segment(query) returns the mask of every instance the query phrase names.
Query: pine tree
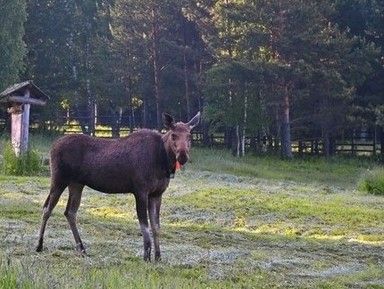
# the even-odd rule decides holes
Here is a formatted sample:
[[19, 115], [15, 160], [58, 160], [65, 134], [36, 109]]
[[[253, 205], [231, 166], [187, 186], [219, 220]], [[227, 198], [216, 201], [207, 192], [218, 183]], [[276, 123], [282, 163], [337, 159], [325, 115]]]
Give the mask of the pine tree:
[[109, 36], [108, 13], [112, 1], [104, 0], [85, 1], [65, 0], [55, 0], [51, 1], [45, 0], [29, 0], [28, 5], [28, 15], [26, 41], [29, 50], [28, 59], [29, 69], [27, 73], [29, 77], [37, 81], [49, 94], [54, 96], [51, 102], [58, 110], [62, 101], [69, 104], [83, 128], [83, 132], [90, 134], [94, 132], [95, 104], [106, 96], [92, 89], [105, 80], [105, 74], [96, 68], [96, 64], [107, 50], [102, 51]]
[[[228, 59], [250, 64], [263, 69], [263, 85], [260, 89], [263, 93], [269, 114], [277, 110], [277, 117], [279, 124], [278, 130], [281, 141], [281, 156], [288, 158], [292, 158], [291, 141], [292, 112], [296, 112], [296, 118], [301, 116], [300, 110], [295, 109], [297, 101], [306, 97], [311, 99], [307, 101], [315, 106], [315, 116], [311, 119], [323, 132], [326, 154], [329, 150], [329, 135], [333, 129], [330, 124], [342, 123], [344, 119], [342, 112], [348, 102], [353, 96], [353, 92], [358, 82], [369, 74], [371, 69], [369, 62], [376, 50], [369, 44], [344, 32], [333, 22], [333, 6], [331, 1], [319, 1], [305, 2], [297, 0], [274, 0], [272, 1], [249, 1], [245, 2], [227, 1], [218, 1], [214, 9], [217, 33], [216, 42], [216, 50], [219, 59], [224, 60]], [[337, 110], [335, 104], [340, 104]], [[259, 78], [253, 82], [260, 82]]]
[[20, 75], [25, 69], [24, 59], [26, 52], [26, 47], [23, 38], [25, 33], [24, 24], [26, 17], [26, 0], [16, 0], [12, 1], [4, 0], [0, 0], [0, 24], [0, 71], [0, 91], [1, 91], [8, 86], [13, 84], [19, 80]]

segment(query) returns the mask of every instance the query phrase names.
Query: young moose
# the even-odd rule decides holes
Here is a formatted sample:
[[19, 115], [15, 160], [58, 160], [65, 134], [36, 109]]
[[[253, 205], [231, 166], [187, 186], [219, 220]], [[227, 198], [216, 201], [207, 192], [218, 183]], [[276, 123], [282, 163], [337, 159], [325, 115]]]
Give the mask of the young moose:
[[177, 162], [183, 165], [188, 161], [191, 144], [191, 136], [190, 132], [200, 121], [200, 112], [187, 123], [180, 122], [176, 123], [169, 114], [163, 114], [163, 120], [168, 132], [163, 135], [155, 131], [144, 129], [124, 138], [112, 140], [94, 138], [86, 135], [71, 135], [65, 136], [56, 141], [51, 150], [51, 186], [49, 195], [44, 204], [42, 222], [39, 237], [39, 241], [36, 249], [39, 253], [43, 247], [43, 237], [47, 221], [65, 188], [69, 188], [69, 196], [65, 214], [75, 239], [76, 249], [82, 254], [86, 254], [76, 224], [76, 214], [80, 204], [81, 196], [84, 186], [106, 193], [133, 193], [136, 201], [136, 208], [144, 243], [144, 260], [150, 261], [151, 255], [151, 241], [148, 223], [148, 213], [151, 226], [155, 251], [155, 260], [160, 260], [159, 232], [160, 226], [159, 217], [162, 195], [168, 186], [171, 177], [175, 171]]

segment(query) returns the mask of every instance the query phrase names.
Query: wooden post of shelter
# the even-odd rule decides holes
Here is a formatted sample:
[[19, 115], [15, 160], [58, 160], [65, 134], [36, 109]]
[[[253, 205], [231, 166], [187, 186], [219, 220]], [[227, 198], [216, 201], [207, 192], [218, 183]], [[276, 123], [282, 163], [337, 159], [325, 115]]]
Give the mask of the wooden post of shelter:
[[18, 157], [23, 154], [28, 150], [29, 132], [30, 108], [31, 104], [43, 106], [49, 98], [46, 94], [45, 94], [31, 81], [24, 81], [26, 82], [19, 83], [9, 87], [7, 89], [0, 93], [0, 102], [6, 104], [8, 107], [7, 111], [11, 114], [11, 142], [15, 153]]

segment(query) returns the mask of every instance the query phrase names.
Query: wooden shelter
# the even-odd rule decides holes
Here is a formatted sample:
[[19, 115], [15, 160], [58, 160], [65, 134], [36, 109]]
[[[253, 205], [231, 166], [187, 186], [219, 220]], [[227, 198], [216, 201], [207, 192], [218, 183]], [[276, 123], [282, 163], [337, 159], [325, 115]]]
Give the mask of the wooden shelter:
[[19, 83], [9, 87], [7, 89], [0, 93], [0, 103], [5, 103], [8, 107], [7, 111], [11, 114], [11, 139], [12, 145], [17, 156], [24, 153], [28, 150], [29, 129], [30, 107], [32, 105], [37, 105], [41, 106], [45, 105], [49, 97], [31, 81], [24, 81], [26, 82]]

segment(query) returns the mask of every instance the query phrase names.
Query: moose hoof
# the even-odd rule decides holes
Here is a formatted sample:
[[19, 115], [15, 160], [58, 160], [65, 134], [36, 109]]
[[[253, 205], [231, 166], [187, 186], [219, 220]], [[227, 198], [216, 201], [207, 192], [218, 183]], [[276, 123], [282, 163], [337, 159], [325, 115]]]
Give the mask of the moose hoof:
[[43, 249], [43, 242], [40, 240], [38, 243], [38, 244], [35, 250], [37, 251], [35, 252], [41, 252]]
[[146, 250], [144, 251], [144, 255], [143, 257], [144, 261], [149, 262], [151, 262], [151, 250], [149, 249], [150, 250]]
[[76, 245], [76, 250], [79, 255], [83, 257], [86, 257], [87, 255], [86, 251], [82, 243]]
[[87, 257], [88, 256], [85, 250], [80, 250], [82, 251], [76, 251], [79, 256], [82, 257]]

